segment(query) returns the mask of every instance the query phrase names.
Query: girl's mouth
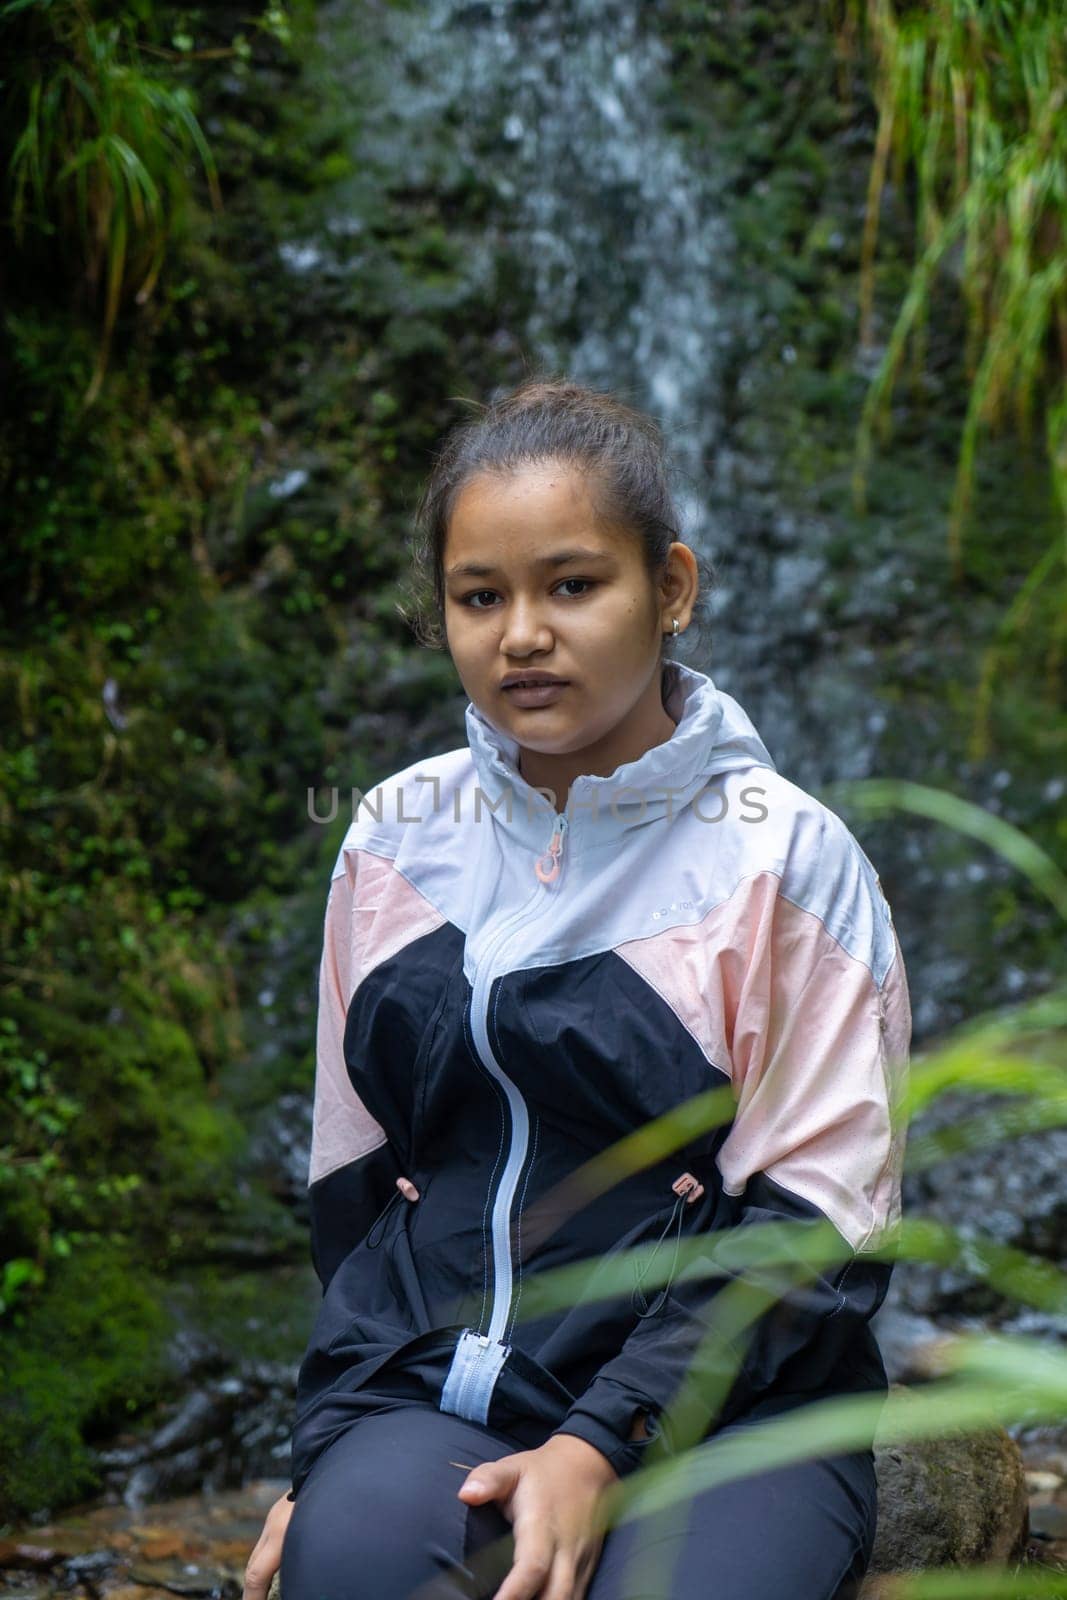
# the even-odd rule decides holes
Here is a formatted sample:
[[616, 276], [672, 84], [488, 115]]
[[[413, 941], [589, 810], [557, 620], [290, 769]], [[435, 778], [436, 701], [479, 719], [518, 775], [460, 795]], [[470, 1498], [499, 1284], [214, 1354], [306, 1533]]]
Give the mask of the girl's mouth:
[[512, 699], [514, 704], [524, 708], [534, 708], [553, 703], [569, 685], [564, 679], [552, 682], [541, 682], [519, 683], [505, 688], [502, 692]]

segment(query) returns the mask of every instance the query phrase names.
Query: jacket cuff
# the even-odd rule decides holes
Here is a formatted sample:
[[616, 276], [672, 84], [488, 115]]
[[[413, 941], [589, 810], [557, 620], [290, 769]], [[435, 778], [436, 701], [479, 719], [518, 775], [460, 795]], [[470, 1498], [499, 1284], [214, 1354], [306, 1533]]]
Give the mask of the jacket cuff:
[[[574, 1405], [554, 1433], [570, 1434], [583, 1439], [604, 1454], [619, 1477], [625, 1477], [640, 1465], [647, 1451], [662, 1434], [654, 1402], [627, 1390], [609, 1379], [596, 1379]], [[647, 1438], [630, 1438], [636, 1415], [646, 1413]]]

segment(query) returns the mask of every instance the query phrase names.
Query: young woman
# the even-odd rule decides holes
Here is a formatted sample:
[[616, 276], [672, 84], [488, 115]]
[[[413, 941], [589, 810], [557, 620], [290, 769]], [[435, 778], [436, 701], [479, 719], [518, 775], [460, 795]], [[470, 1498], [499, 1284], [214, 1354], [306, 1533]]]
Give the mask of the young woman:
[[[698, 613], [701, 564], [678, 537], [659, 427], [616, 399], [565, 381], [531, 380], [450, 434], [423, 493], [419, 559], [434, 605], [418, 622], [426, 643], [446, 643], [467, 696], [467, 745], [402, 769], [364, 797], [336, 861], [325, 914], [310, 1189], [313, 1258], [325, 1293], [299, 1375], [290, 1494], [273, 1508], [245, 1575], [247, 1600], [260, 1600], [280, 1561], [283, 1600], [383, 1600], [495, 1594], [497, 1600], [632, 1600], [656, 1593], [692, 1600], [832, 1600], [854, 1591], [870, 1559], [877, 1510], [871, 1449], [796, 1463], [697, 1492], [667, 1529], [654, 1517], [603, 1524], [607, 1491], [644, 1461], [669, 1457], [685, 1430], [684, 1393], [706, 1405], [691, 1462], [740, 1431], [824, 1395], [886, 1391], [886, 1375], [868, 1321], [885, 1296], [904, 1145], [898, 1110], [911, 1032], [906, 980], [890, 912], [871, 863], [836, 814], [780, 776], [741, 705], [669, 652]], [[840, 1249], [804, 1275], [763, 1273], [777, 1288], [730, 1338], [720, 1296], [738, 1278], [715, 1254], [724, 1230], [768, 1222], [831, 1235]], [[595, 1260], [659, 1241], [658, 1267], [683, 1240], [713, 1270], [634, 1274], [631, 1294], [598, 1283]], [[672, 1108], [717, 1088], [719, 1111], [629, 1160], [612, 1147]], [[589, 1260], [577, 1305], [538, 1300], [538, 1272]], [[476, 1558], [492, 1543], [508, 1557], [489, 1579]]]

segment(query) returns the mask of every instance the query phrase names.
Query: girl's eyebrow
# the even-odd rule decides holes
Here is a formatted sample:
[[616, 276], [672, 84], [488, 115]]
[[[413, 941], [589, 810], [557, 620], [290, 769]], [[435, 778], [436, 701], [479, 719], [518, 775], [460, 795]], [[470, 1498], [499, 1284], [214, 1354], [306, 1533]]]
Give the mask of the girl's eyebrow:
[[[574, 561], [586, 563], [612, 561], [610, 552], [577, 547], [573, 547], [536, 559], [530, 565], [541, 568], [552, 568]], [[447, 569], [446, 576], [450, 578], [463, 576], [476, 577], [489, 577], [494, 575], [497, 569], [491, 566], [475, 562], [468, 562], [455, 565]]]

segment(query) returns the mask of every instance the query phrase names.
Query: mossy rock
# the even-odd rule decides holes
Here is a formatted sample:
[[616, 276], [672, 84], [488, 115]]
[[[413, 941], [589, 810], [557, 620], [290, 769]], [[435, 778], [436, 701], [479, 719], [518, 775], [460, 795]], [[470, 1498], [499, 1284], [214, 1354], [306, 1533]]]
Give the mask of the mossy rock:
[[[1013, 1565], [1023, 1557], [1029, 1534], [1027, 1494], [1020, 1449], [1002, 1428], [989, 1428], [979, 1432], [949, 1433], [937, 1438], [874, 1443], [878, 1486], [878, 1525], [868, 1576], [860, 1592], [860, 1600], [892, 1600], [895, 1575], [931, 1568]], [[891, 1394], [908, 1393], [900, 1386], [893, 1386]]]
[[0, 1522], [6, 1524], [46, 1508], [64, 1506], [100, 1487], [89, 1448], [93, 1434], [108, 1431], [157, 1398], [166, 1380], [166, 1346], [171, 1324], [152, 1279], [114, 1246], [86, 1246], [55, 1266], [41, 1299], [0, 1331]]

